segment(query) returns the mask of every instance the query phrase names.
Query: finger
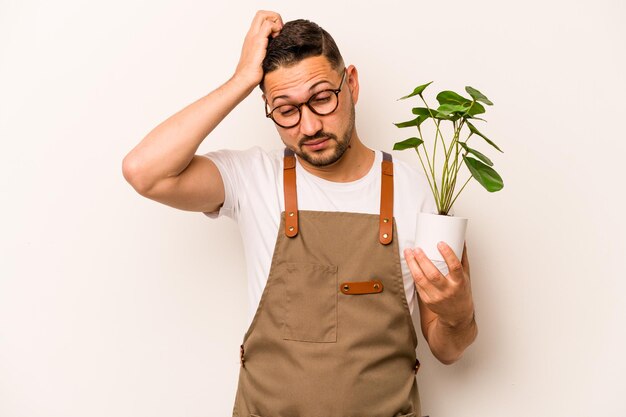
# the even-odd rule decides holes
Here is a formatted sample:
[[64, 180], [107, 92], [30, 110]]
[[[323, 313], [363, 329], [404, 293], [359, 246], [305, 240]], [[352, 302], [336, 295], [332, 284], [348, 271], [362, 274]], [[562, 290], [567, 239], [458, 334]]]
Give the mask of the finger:
[[257, 11], [254, 17], [251, 25], [251, 29], [255, 29], [255, 32], [259, 30], [267, 14], [267, 12], [262, 10], [258, 10], [260, 11]]
[[415, 257], [421, 269], [428, 280], [432, 285], [439, 289], [443, 289], [447, 284], [446, 279], [439, 270], [426, 255], [424, 251], [420, 248], [415, 248], [414, 251]]
[[258, 30], [265, 21], [269, 21], [273, 23], [278, 23], [282, 27], [283, 24], [281, 16], [278, 13], [270, 11], [259, 10], [255, 16], [253, 22], [253, 24]]
[[273, 23], [272, 28], [271, 36], [273, 37], [277, 36], [284, 25], [282, 18], [280, 14], [272, 12], [270, 19]]
[[449, 271], [448, 277], [456, 282], [460, 282], [464, 280], [463, 269], [461, 263], [456, 255], [452, 249], [444, 242], [439, 242], [437, 246], [439, 251], [442, 255], [448, 267]]
[[257, 34], [261, 32], [264, 23], [269, 17], [271, 20], [271, 12], [266, 11], [262, 10], [258, 10], [253, 19], [249, 30], [249, 34], [254, 35], [252, 34]]
[[465, 242], [463, 250], [461, 264], [462, 262], [463, 269], [466, 275], [469, 277], [470, 273], [470, 267], [468, 258], [467, 253], [467, 246]]
[[262, 22], [260, 29], [260, 33], [265, 37], [271, 36], [273, 37], [277, 36], [281, 29], [282, 29], [282, 25], [278, 21], [274, 21], [270, 19], [267, 19]]
[[282, 24], [278, 22], [274, 22], [274, 24], [272, 28], [271, 34], [270, 34], [272, 38], [276, 37], [280, 32], [282, 29]]
[[413, 252], [410, 248], [404, 249], [404, 256], [415, 283], [418, 288], [418, 292], [425, 294], [428, 298], [429, 292], [434, 290], [434, 289], [428, 280], [419, 266]]
[[276, 18], [275, 22], [280, 25], [281, 28], [284, 24], [281, 16], [279, 15], [281, 14], [276, 13]]

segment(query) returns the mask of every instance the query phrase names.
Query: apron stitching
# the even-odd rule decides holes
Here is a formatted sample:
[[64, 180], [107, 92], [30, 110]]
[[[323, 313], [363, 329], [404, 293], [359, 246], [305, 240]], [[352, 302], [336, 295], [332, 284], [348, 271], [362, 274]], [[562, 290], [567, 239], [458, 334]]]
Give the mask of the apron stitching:
[[283, 244], [284, 236], [280, 236], [285, 234], [280, 232], [283, 230], [285, 212], [281, 212], [281, 221], [278, 228], [278, 235], [276, 240], [273, 254], [270, 266], [270, 269], [267, 280], [254, 316], [252, 321], [249, 327], [244, 336], [243, 345], [247, 341], [257, 323], [261, 310], [262, 305], [268, 296], [266, 293], [269, 293], [270, 289], [269, 285], [272, 277], [275, 273], [275, 268], [274, 267], [277, 256], [278, 258], [279, 246]]
[[[417, 347], [417, 336], [408, 304], [406, 297], [406, 293], [404, 287], [404, 278], [402, 273], [400, 257], [399, 250], [399, 245], [397, 236], [394, 236], [393, 243], [394, 261], [396, 272], [396, 276], [401, 276], [398, 284], [400, 287], [400, 293], [402, 296], [402, 303], [404, 307], [405, 313], [404, 315], [410, 329], [411, 336], [414, 346]], [[394, 234], [397, 234], [397, 227], [395, 219], [395, 215], [393, 218], [394, 230]]]

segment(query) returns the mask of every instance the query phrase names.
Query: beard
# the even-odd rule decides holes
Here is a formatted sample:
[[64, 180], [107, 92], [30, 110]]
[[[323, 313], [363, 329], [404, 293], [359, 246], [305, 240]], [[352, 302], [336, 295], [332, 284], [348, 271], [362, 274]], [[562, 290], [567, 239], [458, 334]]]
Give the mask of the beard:
[[[339, 139], [337, 135], [321, 130], [311, 136], [305, 136], [300, 139], [298, 143], [298, 149], [293, 149], [296, 155], [310, 164], [317, 167], [324, 167], [333, 164], [341, 159], [345, 152], [350, 146], [350, 141], [354, 131], [355, 119], [355, 110], [352, 104], [347, 128], [344, 133]], [[306, 142], [323, 138], [328, 138], [325, 149], [317, 151], [304, 151], [303, 146]]]

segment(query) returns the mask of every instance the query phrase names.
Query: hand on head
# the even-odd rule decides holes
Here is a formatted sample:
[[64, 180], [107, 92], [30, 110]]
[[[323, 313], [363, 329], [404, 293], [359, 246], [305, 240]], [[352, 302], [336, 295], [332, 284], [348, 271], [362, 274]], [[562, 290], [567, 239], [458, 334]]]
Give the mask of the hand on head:
[[281, 16], [276, 12], [260, 10], [256, 13], [249, 30], [245, 37], [239, 62], [235, 71], [234, 77], [238, 78], [249, 84], [253, 87], [261, 82], [263, 77], [262, 62], [265, 57], [269, 39], [269, 37], [276, 37], [280, 32], [283, 26], [283, 22]]

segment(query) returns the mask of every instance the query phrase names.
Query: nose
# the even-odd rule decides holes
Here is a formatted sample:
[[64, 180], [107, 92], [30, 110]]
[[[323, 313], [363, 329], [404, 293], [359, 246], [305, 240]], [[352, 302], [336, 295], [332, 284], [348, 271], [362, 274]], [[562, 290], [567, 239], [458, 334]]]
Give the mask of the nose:
[[320, 116], [313, 113], [309, 107], [304, 104], [301, 108], [301, 112], [300, 129], [303, 134], [308, 136], [312, 136], [316, 133], [322, 129], [322, 124]]

